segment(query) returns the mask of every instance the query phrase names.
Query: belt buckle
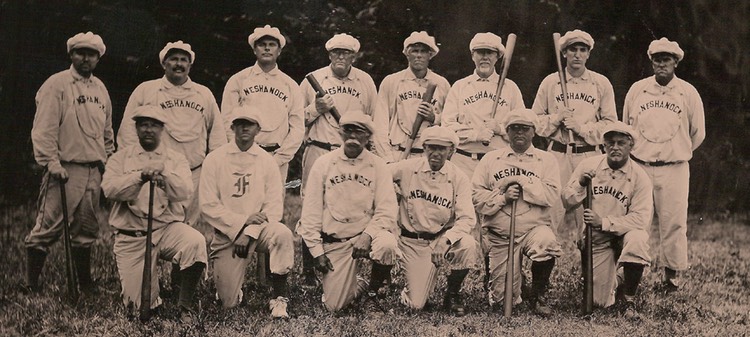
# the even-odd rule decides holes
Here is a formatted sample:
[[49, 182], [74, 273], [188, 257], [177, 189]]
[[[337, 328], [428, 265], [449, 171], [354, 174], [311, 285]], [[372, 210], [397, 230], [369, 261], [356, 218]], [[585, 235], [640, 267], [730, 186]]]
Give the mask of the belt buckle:
[[333, 150], [337, 149], [341, 147], [341, 145], [337, 144], [330, 144], [331, 151], [332, 150]]
[[135, 231], [135, 236], [139, 238], [142, 237], [143, 237], [143, 233], [140, 231]]

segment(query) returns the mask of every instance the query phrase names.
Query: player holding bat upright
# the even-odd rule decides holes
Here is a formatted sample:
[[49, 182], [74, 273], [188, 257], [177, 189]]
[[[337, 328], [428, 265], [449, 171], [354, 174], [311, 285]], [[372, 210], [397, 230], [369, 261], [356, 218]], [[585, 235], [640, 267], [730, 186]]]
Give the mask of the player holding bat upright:
[[[584, 210], [583, 220], [586, 224], [592, 226], [593, 276], [593, 299], [596, 306], [607, 307], [618, 301], [626, 317], [633, 318], [637, 316], [635, 309], [635, 295], [645, 267], [650, 264], [649, 247], [648, 241], [653, 210], [652, 184], [649, 177], [642, 167], [629, 158], [631, 150], [635, 143], [634, 131], [630, 126], [618, 121], [607, 126], [603, 135], [606, 154], [585, 159], [574, 171], [562, 192], [562, 196], [566, 206], [576, 206], [581, 204], [586, 194], [586, 185], [591, 184], [592, 193], [591, 208]], [[620, 268], [623, 278], [619, 279], [617, 275]]]

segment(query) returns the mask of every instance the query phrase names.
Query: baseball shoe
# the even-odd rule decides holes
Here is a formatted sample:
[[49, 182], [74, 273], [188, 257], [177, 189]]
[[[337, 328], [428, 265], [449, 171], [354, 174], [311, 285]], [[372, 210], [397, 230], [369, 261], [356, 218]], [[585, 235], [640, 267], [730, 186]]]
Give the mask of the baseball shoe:
[[289, 300], [285, 297], [280, 296], [276, 298], [269, 301], [269, 306], [271, 313], [272, 318], [286, 319], [290, 318], [287, 312], [287, 304]]
[[24, 295], [30, 295], [40, 293], [42, 288], [39, 284], [35, 285], [31, 285], [26, 282], [18, 282], [17, 287], [18, 291]]
[[443, 305], [445, 310], [446, 310], [458, 317], [461, 317], [465, 315], [465, 309], [463, 303], [463, 299], [461, 293], [457, 292], [458, 293], [446, 293]]
[[633, 296], [623, 295], [620, 300], [619, 307], [621, 313], [623, 317], [629, 320], [640, 320], [641, 318], [640, 313], [636, 310], [635, 297]]
[[181, 324], [190, 326], [194, 325], [198, 322], [198, 318], [196, 313], [189, 309], [181, 306], [179, 310], [178, 319]]
[[543, 295], [537, 295], [531, 298], [529, 303], [532, 310], [535, 314], [541, 317], [546, 318], [552, 316], [552, 310], [547, 304], [546, 296], [542, 294]]
[[320, 285], [320, 281], [314, 271], [304, 271], [303, 274], [303, 280], [301, 286], [304, 288], [311, 289], [318, 288]]
[[666, 279], [662, 281], [662, 288], [668, 292], [673, 292], [679, 290], [680, 286], [680, 284], [678, 280], [674, 278], [670, 278], [672, 279]]

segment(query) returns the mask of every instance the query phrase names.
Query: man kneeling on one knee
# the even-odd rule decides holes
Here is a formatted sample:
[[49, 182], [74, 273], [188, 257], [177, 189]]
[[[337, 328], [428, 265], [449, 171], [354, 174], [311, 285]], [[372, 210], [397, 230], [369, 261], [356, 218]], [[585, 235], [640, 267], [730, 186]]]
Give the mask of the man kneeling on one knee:
[[109, 221], [116, 233], [113, 249], [122, 286], [122, 295], [125, 306], [140, 308], [142, 276], [145, 253], [149, 203], [149, 180], [155, 184], [153, 199], [153, 226], [152, 243], [151, 299], [150, 308], [156, 308], [161, 304], [156, 259], [160, 257], [179, 266], [181, 283], [178, 304], [182, 312], [195, 310], [194, 292], [207, 261], [205, 239], [201, 233], [185, 223], [185, 212], [182, 202], [189, 199], [194, 191], [189, 164], [184, 156], [160, 143], [165, 119], [160, 108], [152, 105], [144, 105], [134, 111], [135, 127], [139, 142], [113, 154], [107, 163], [101, 186], [105, 196], [114, 202]]
[[269, 302], [272, 318], [288, 318], [287, 308], [288, 298], [287, 276], [294, 263], [293, 234], [281, 221], [283, 214], [283, 188], [277, 163], [272, 156], [260, 147], [254, 140], [264, 125], [261, 111], [248, 105], [235, 107], [228, 116], [235, 136], [234, 141], [224, 145], [208, 155], [204, 161], [200, 185], [200, 204], [204, 218], [214, 229], [215, 234], [210, 246], [216, 287], [219, 300], [225, 308], [235, 307], [243, 298], [242, 288], [251, 251], [269, 252], [273, 297]]
[[[396, 215], [398, 211], [391, 174], [384, 160], [367, 150], [365, 146], [376, 131], [371, 118], [359, 110], [345, 112], [340, 121], [340, 130], [343, 146], [319, 157], [312, 166], [306, 186], [300, 222], [297, 229], [315, 260], [315, 268], [322, 273], [323, 303], [332, 312], [343, 308], [365, 292], [371, 297], [378, 292], [400, 254], [396, 234]], [[368, 258], [372, 260], [372, 274], [368, 290], [367, 282], [357, 277], [359, 269], [358, 258]]]
[[[584, 209], [584, 223], [593, 226], [592, 244], [593, 258], [594, 303], [605, 308], [619, 301], [624, 310], [634, 312], [634, 298], [645, 266], [650, 265], [649, 246], [649, 230], [653, 214], [652, 183], [644, 170], [628, 158], [634, 144], [633, 129], [620, 121], [608, 124], [604, 134], [604, 142], [606, 154], [585, 159], [575, 170], [563, 191], [563, 198], [567, 207], [574, 207], [582, 203], [586, 196], [586, 185], [592, 183], [592, 209]], [[617, 276], [619, 268], [622, 268], [624, 280]]]
[[401, 196], [398, 223], [401, 233], [399, 248], [403, 253], [402, 266], [405, 273], [406, 285], [401, 294], [401, 302], [414, 309], [422, 309], [436, 285], [437, 277], [437, 268], [446, 264], [451, 268], [443, 307], [458, 316], [464, 316], [464, 309], [460, 291], [463, 281], [469, 270], [477, 268], [479, 257], [478, 243], [470, 233], [476, 221], [471, 195], [471, 187], [469, 179], [463, 172], [448, 160], [454, 153], [459, 141], [458, 136], [450, 128], [435, 126], [424, 130], [421, 136], [424, 146], [424, 156], [415, 157], [389, 165]]

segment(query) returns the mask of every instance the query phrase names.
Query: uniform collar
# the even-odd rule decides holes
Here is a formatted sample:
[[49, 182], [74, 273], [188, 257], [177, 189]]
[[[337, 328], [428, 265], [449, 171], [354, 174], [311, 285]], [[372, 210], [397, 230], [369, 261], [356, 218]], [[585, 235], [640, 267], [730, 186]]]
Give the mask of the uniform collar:
[[175, 85], [170, 82], [166, 77], [167, 76], [162, 76], [161, 81], [162, 87], [166, 89], [170, 89], [175, 87], [179, 87], [183, 88], [190, 89], [193, 87], [193, 83], [189, 76], [187, 80], [187, 81], [181, 85]]
[[574, 77], [568, 70], [566, 66], [566, 73], [567, 79], [570, 83], [571, 79], [573, 82], [580, 81], [588, 81], [592, 78], [591, 77], [590, 71], [586, 68], [585, 67], [584, 71], [580, 77]]
[[166, 149], [166, 146], [163, 141], [161, 141], [158, 147], [153, 151], [146, 151], [140, 144], [140, 142], [138, 142], [135, 148], [136, 151], [138, 155], [140, 155], [148, 153], [153, 153], [157, 155], [157, 156], [161, 156], [165, 153]]
[[633, 160], [630, 157], [625, 164], [625, 165], [618, 169], [612, 169], [609, 165], [607, 160], [607, 156], [605, 153], [599, 165], [599, 168], [605, 171], [614, 172], [620, 172], [627, 175], [628, 174], [632, 171]]
[[250, 73], [254, 75], [265, 74], [263, 73], [268, 74], [274, 76], [276, 76], [280, 71], [278, 67], [278, 64], [275, 64], [273, 68], [268, 72], [264, 72], [260, 66], [259, 65], [257, 61], [254, 65], [250, 67]]
[[678, 80], [679, 82], [677, 75], [675, 75], [669, 83], [665, 86], [660, 85], [656, 80], [654, 75], [652, 75], [650, 79], [651, 79], [652, 85], [657, 88], [663, 88], [674, 89], [677, 84]]
[[87, 82], [91, 81], [93, 77], [93, 74], [89, 77], [88, 78], [84, 77], [79, 73], [77, 71], [73, 66], [71, 63], [70, 69], [70, 73], [74, 80], [74, 81], [78, 81]]
[[357, 156], [358, 157], [352, 158], [347, 157], [344, 151], [344, 146], [342, 143], [341, 147], [338, 148], [332, 151], [337, 151], [339, 152], [335, 155], [340, 159], [346, 161], [359, 161], [364, 160], [365, 156], [368, 151], [369, 150], [365, 149]]
[[[353, 81], [358, 79], [357, 70], [358, 70], [356, 67], [352, 66], [349, 72], [346, 77], [342, 79], [347, 79]], [[338, 77], [334, 74], [332, 69], [331, 68], [330, 63], [325, 69], [325, 77], [334, 78], [334, 79], [338, 79]]]
[[[420, 158], [419, 165], [417, 168], [417, 172], [436, 172], [431, 169], [431, 168], [429, 164], [428, 158], [424, 156]], [[435, 171], [443, 175], [447, 175], [447, 168], [449, 161], [450, 160], [447, 160], [441, 169], [437, 171]]]
[[532, 157], [536, 156], [534, 152], [535, 148], [532, 144], [525, 152], [521, 153], [516, 153], [510, 146], [506, 147], [506, 152], [504, 156], [505, 157], [509, 157], [513, 156], [518, 157]]
[[405, 80], [420, 81], [432, 79], [433, 76], [434, 78], [434, 73], [429, 69], [427, 69], [427, 71], [424, 77], [425, 78], [417, 78], [415, 74], [411, 69], [411, 68], [408, 67], [403, 71], [404, 73], [403, 79]]
[[232, 154], [239, 153], [245, 153], [256, 156], [262, 151], [265, 152], [265, 151], [261, 149], [257, 143], [258, 142], [254, 142], [252, 146], [246, 151], [243, 151], [237, 146], [236, 141], [232, 140], [230, 143], [229, 149], [228, 153]]
[[475, 70], [471, 79], [476, 82], [488, 82], [497, 83], [499, 79], [499, 76], [496, 71], [493, 70], [493, 73], [487, 78], [486, 79], [479, 76], [476, 70]]

